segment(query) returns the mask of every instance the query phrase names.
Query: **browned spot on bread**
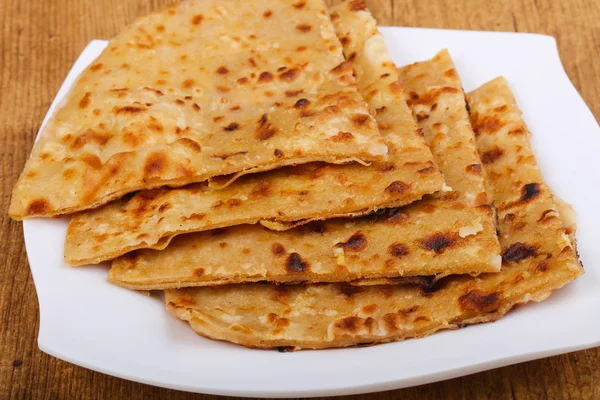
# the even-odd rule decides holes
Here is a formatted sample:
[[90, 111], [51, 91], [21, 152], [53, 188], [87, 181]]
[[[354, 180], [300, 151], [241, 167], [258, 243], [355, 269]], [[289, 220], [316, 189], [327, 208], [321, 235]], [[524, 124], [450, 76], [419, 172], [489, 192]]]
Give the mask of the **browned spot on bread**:
[[395, 242], [389, 246], [388, 250], [391, 255], [395, 257], [401, 257], [405, 256], [409, 254], [409, 250], [407, 246], [404, 244], [397, 242]]
[[163, 203], [158, 209], [158, 212], [161, 213], [166, 211], [172, 208], [172, 204], [168, 202], [165, 202], [167, 203]]
[[461, 91], [455, 87], [447, 86], [443, 86], [445, 87], [436, 88], [428, 92], [421, 96], [414, 92], [410, 92], [407, 102], [411, 107], [418, 104], [431, 106], [437, 102], [438, 97], [444, 94], [449, 94], [458, 93]]
[[149, 129], [156, 132], [163, 132], [164, 128], [161, 122], [155, 118], [151, 116], [150, 118], [150, 122], [147, 125], [148, 129]]
[[229, 73], [228, 67], [227, 69], [225, 66], [221, 66], [215, 71], [219, 74], [223, 74], [221, 75]]
[[304, 98], [301, 98], [294, 104], [294, 108], [299, 109], [303, 109], [309, 106], [310, 105], [310, 101]]
[[397, 328], [399, 320], [399, 318], [397, 314], [396, 314], [389, 313], [384, 315], [382, 319], [385, 326], [388, 332], [389, 333], [394, 332]]
[[362, 287], [354, 285], [343, 283], [339, 288], [339, 292], [343, 295], [348, 299], [350, 299], [359, 294], [363, 292], [363, 291]]
[[515, 224], [511, 227], [511, 230], [516, 232], [519, 231], [521, 231], [528, 225], [524, 222], [520, 222]]
[[221, 160], [225, 160], [231, 157], [247, 154], [247, 151], [242, 151], [238, 152], [229, 154], [216, 154], [212, 156], [215, 158], [220, 158]]
[[176, 141], [179, 143], [198, 153], [202, 151], [202, 148], [200, 144], [192, 139], [188, 138], [183, 138]]
[[330, 72], [337, 75], [340, 75], [344, 73], [352, 71], [352, 63], [348, 61], [344, 61], [338, 65], [331, 70]]
[[144, 87], [143, 90], [145, 91], [149, 91], [153, 93], [159, 97], [165, 96], [163, 95], [165, 94], [161, 91], [153, 88], [148, 87]]
[[372, 314], [378, 311], [379, 307], [377, 304], [370, 304], [362, 308], [363, 313]]
[[286, 97], [294, 97], [302, 93], [303, 91], [303, 89], [298, 89], [300, 90], [287, 90], [284, 92]]
[[192, 88], [195, 84], [196, 82], [192, 79], [185, 79], [182, 84], [182, 88], [187, 89]]
[[113, 137], [109, 134], [95, 132], [94, 130], [90, 129], [86, 129], [81, 135], [77, 136], [73, 143], [70, 145], [71, 149], [75, 149], [76, 150], [82, 148], [85, 144], [93, 141], [99, 145], [103, 146]]
[[111, 110], [117, 115], [122, 114], [136, 114], [144, 112], [147, 110], [145, 107], [138, 105], [133, 105], [131, 106], [124, 106], [120, 107], [116, 106]]
[[269, 71], [265, 71], [260, 74], [258, 79], [258, 83], [268, 83], [272, 81], [273, 79], [273, 75]]
[[539, 262], [535, 268], [535, 271], [538, 272], [542, 273], [547, 271], [550, 267], [550, 258], [547, 258], [547, 259], [540, 262]]
[[458, 75], [455, 69], [453, 68], [450, 69], [444, 72], [444, 76], [445, 76], [449, 78], [454, 79], [458, 78]]
[[87, 153], [81, 158], [83, 162], [84, 162], [90, 167], [94, 169], [99, 169], [103, 166], [101, 159], [97, 156], [96, 155]]
[[403, 309], [399, 309], [397, 313], [400, 314], [406, 315], [407, 316], [413, 313], [414, 312], [418, 311], [421, 307], [417, 305], [414, 306], [409, 308]]
[[243, 77], [238, 79], [237, 80], [238, 84], [242, 85], [248, 83], [249, 79], [247, 77]]
[[482, 168], [481, 164], [472, 164], [470, 165], [469, 165], [465, 168], [467, 172], [475, 174], [479, 174], [482, 172]]
[[97, 63], [99, 64], [95, 64], [90, 67], [90, 71], [95, 72], [99, 70], [103, 67], [103, 64], [101, 63]]
[[537, 252], [535, 247], [530, 245], [519, 242], [512, 245], [506, 250], [502, 256], [503, 261], [508, 262], [515, 262], [520, 261], [527, 258], [536, 256]]
[[351, 132], [340, 132], [336, 135], [331, 137], [330, 139], [335, 142], [339, 142], [348, 141], [352, 140], [354, 137]]
[[457, 241], [457, 233], [446, 233], [438, 232], [424, 239], [419, 240], [419, 243], [422, 248], [435, 252], [437, 254], [441, 254], [448, 248], [452, 247]]
[[396, 212], [390, 213], [385, 220], [386, 225], [387, 224], [394, 225], [398, 225], [405, 222], [409, 220], [410, 217], [405, 213], [396, 210]]
[[503, 156], [504, 152], [504, 150], [496, 146], [490, 150], [486, 151], [481, 154], [481, 159], [483, 163], [484, 164], [488, 164], [492, 163], [496, 161]]
[[340, 320], [335, 323], [335, 326], [344, 332], [348, 333], [353, 334], [359, 331], [361, 323], [361, 319], [352, 315], [351, 317], [347, 317]]
[[300, 70], [294, 68], [281, 73], [279, 76], [279, 79], [285, 82], [291, 82], [297, 78], [300, 74]]
[[268, 123], [268, 118], [267, 114], [263, 114], [258, 122], [258, 127], [256, 131], [256, 136], [260, 141], [266, 140], [272, 137], [278, 132], [278, 128], [274, 127], [269, 121]]
[[508, 105], [504, 104], [506, 105], [499, 106], [494, 108], [494, 111], [499, 112], [506, 112], [504, 111], [508, 110]]
[[366, 2], [363, 0], [355, 0], [351, 2], [350, 2], [348, 6], [349, 10], [352, 11], [359, 11], [366, 10]]
[[250, 194], [250, 198], [254, 199], [258, 199], [267, 198], [270, 194], [270, 181], [263, 181], [258, 184], [254, 186]]
[[199, 14], [192, 16], [192, 24], [195, 25], [199, 25], [203, 20], [203, 15]]
[[350, 252], [358, 252], [362, 251], [366, 249], [368, 245], [368, 241], [366, 237], [362, 231], [358, 231], [352, 235], [346, 242], [337, 243], [334, 247], [341, 248], [345, 251]]
[[271, 249], [272, 254], [278, 257], [285, 255], [286, 253], [284, 246], [280, 243], [276, 242], [272, 244]]
[[63, 177], [65, 180], [69, 180], [74, 177], [75, 173], [76, 173], [75, 169], [71, 168], [64, 170], [63, 173]]
[[511, 135], [521, 135], [525, 133], [525, 129], [521, 128], [516, 128], [514, 129], [509, 131], [508, 134]]
[[386, 187], [385, 192], [391, 195], [399, 195], [403, 194], [409, 190], [411, 186], [401, 181], [395, 181]]
[[340, 41], [343, 46], [347, 46], [350, 42], [351, 41], [350, 37], [346, 36], [340, 38]]
[[203, 220], [206, 216], [206, 214], [202, 213], [192, 213], [192, 214], [186, 217], [185, 216], [181, 218], [182, 222], [190, 220], [193, 220], [198, 221]]
[[524, 203], [529, 202], [529, 201], [534, 199], [540, 195], [540, 187], [538, 183], [530, 183], [525, 185], [524, 185], [521, 191], [522, 195], [521, 196], [520, 201]]
[[165, 172], [168, 166], [168, 160], [164, 153], [158, 152], [154, 152], [149, 155], [145, 162], [144, 171], [144, 178], [146, 179], [154, 177], [159, 175]]
[[222, 129], [225, 131], [229, 131], [228, 132], [234, 131], [238, 129], [239, 129], [239, 124], [234, 122], [231, 123]]
[[292, 6], [298, 9], [299, 9], [303, 8], [306, 4], [307, 3], [303, 0], [297, 2], [293, 4], [292, 5]]
[[361, 126], [368, 122], [370, 120], [370, 116], [367, 114], [354, 114], [351, 118], [352, 123], [357, 126]]
[[511, 213], [509, 213], [505, 215], [503, 221], [509, 223], [513, 221], [514, 221], [515, 217], [516, 217], [515, 214]]
[[225, 242], [220, 242], [219, 245], [220, 248], [223, 249], [227, 247], [229, 245]]
[[51, 207], [49, 201], [45, 198], [39, 198], [31, 201], [28, 205], [26, 211], [26, 215], [46, 215], [50, 211]]
[[270, 10], [268, 10], [264, 12], [263, 15], [265, 18], [269, 18], [272, 14], [272, 11]]
[[233, 208], [237, 207], [241, 205], [241, 200], [236, 198], [230, 198], [232, 199], [228, 199], [225, 203], [229, 208]]
[[298, 253], [294, 252], [289, 255], [286, 261], [286, 268], [288, 272], [296, 273], [299, 272], [304, 272], [309, 270], [309, 263], [303, 259]]
[[282, 158], [284, 155], [284, 154], [281, 150], [277, 149], [275, 149], [274, 152], [274, 156], [278, 158]]
[[377, 166], [379, 171], [383, 172], [387, 172], [394, 171], [396, 168], [395, 164], [391, 162], [387, 162], [385, 163], [381, 163]]
[[421, 174], [430, 174], [436, 172], [437, 170], [438, 169], [433, 166], [431, 166], [421, 169], [420, 168], [417, 172]]
[[305, 33], [309, 32], [312, 28], [313, 27], [309, 24], [298, 24], [296, 27], [296, 29], [304, 33]]
[[499, 300], [502, 295], [498, 292], [489, 293], [478, 289], [474, 289], [459, 298], [459, 304], [462, 310], [466, 311], [483, 312], [488, 312], [494, 310], [499, 304]]
[[[542, 222], [549, 219], [553, 218], [557, 218], [557, 213], [556, 211], [552, 209], [548, 209], [548, 210], [543, 211], [540, 217], [537, 221], [538, 222]], [[515, 214], [510, 214], [513, 215]], [[505, 219], [506, 221], [506, 216]]]
[[198, 277], [200, 277], [204, 275], [205, 274], [205, 270], [202, 268], [198, 268], [194, 270], [194, 275]]
[[184, 101], [180, 99], [177, 99], [173, 102], [176, 102], [174, 103], [180, 106], [184, 106], [185, 104], [185, 102]]
[[79, 103], [79, 107], [80, 109], [84, 109], [88, 107], [91, 102], [91, 92], [86, 92], [84, 96], [80, 101]]
[[421, 207], [421, 211], [425, 213], [430, 214], [436, 211], [437, 209], [437, 208], [434, 204], [426, 203]]
[[420, 122], [429, 118], [429, 115], [423, 112], [420, 113], [415, 115], [416, 118], [418, 122]]
[[487, 115], [480, 119], [474, 118], [473, 128], [477, 135], [485, 132], [490, 133], [494, 133], [506, 124], [502, 121], [494, 116]]

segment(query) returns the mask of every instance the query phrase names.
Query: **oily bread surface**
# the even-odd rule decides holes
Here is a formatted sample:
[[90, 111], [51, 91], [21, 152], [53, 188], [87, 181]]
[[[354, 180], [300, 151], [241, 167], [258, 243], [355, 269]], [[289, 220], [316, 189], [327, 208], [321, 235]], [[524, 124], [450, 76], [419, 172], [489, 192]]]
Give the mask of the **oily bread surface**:
[[364, 100], [357, 92], [351, 70], [339, 67], [344, 63], [342, 49], [321, 0], [306, 0], [298, 4], [287, 1], [251, 2], [236, 0], [226, 2], [191, 0], [170, 6], [140, 19], [111, 41], [106, 49], [81, 75], [62, 104], [44, 129], [14, 189], [9, 213], [14, 219], [65, 214], [96, 207], [134, 191], [167, 185], [180, 186], [225, 174], [258, 172], [287, 165], [318, 161], [341, 163], [354, 160], [365, 162], [386, 159], [387, 149]]

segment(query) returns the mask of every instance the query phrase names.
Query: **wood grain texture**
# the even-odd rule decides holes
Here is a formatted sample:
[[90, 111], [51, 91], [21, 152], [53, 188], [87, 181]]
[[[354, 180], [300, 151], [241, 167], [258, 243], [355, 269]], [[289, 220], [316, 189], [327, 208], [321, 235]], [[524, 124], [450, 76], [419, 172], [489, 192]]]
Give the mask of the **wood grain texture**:
[[[6, 216], [12, 187], [23, 167], [42, 119], [73, 62], [88, 42], [95, 38], [110, 38], [136, 18], [166, 4], [167, 0], [0, 0], [0, 163], [2, 168], [0, 178], [0, 240], [1, 246], [0, 267], [0, 399], [11, 398], [116, 398], [143, 399], [165, 397], [176, 399], [216, 399], [221, 397], [183, 393], [130, 382], [84, 369], [41, 353], [36, 344], [39, 315], [36, 295], [25, 253], [21, 224], [12, 221]], [[458, 29], [537, 32], [556, 36], [564, 68], [598, 120], [600, 114], [600, 62], [600, 2], [596, 0], [509, 0], [492, 2], [485, 0], [373, 0], [367, 2], [380, 24]], [[350, 399], [482, 399], [493, 398], [536, 399], [541, 398], [600, 399], [600, 349], [593, 349], [516, 365], [438, 383], [389, 392], [346, 397]]]

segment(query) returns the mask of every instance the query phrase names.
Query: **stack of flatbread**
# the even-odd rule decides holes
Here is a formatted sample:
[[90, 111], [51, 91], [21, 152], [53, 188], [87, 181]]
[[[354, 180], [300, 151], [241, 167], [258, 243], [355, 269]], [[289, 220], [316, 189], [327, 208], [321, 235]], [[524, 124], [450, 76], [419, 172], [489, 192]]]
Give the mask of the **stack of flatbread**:
[[45, 127], [13, 191], [10, 215], [16, 219], [72, 214], [65, 242], [65, 261], [73, 266], [111, 261], [108, 282], [134, 290], [163, 290], [167, 309], [203, 336], [261, 348], [324, 348], [393, 341], [500, 318], [517, 304], [540, 300], [583, 273], [576, 251], [572, 209], [554, 196], [542, 178], [529, 142], [529, 133], [507, 82], [499, 77], [466, 95], [448, 51], [442, 50], [430, 60], [396, 68], [373, 18], [362, 0], [345, 2], [329, 10], [318, 0], [241, 1], [189, 0], [142, 18], [110, 42], [108, 47], [80, 76], [64, 103]]

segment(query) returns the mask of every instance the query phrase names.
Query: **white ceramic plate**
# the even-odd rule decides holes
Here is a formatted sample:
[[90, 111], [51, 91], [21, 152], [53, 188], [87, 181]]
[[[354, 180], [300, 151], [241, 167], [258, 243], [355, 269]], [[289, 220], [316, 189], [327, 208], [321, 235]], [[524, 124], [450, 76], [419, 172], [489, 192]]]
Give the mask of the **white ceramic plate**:
[[[512, 86], [533, 135], [533, 144], [546, 179], [558, 196], [573, 204], [578, 214], [578, 243], [586, 274], [554, 294], [545, 302], [521, 307], [500, 321], [437, 334], [426, 338], [364, 348], [286, 353], [250, 349], [198, 337], [187, 325], [168, 314], [161, 300], [111, 285], [106, 282], [108, 266], [71, 268], [63, 263], [63, 249], [67, 220], [37, 219], [24, 222], [25, 241], [40, 304], [40, 328], [38, 342], [41, 350], [61, 359], [101, 372], [149, 384], [184, 390], [215, 394], [266, 397], [336, 395], [386, 390], [427, 383], [520, 362], [600, 345], [600, 226], [597, 215], [600, 192], [600, 130], [593, 116], [564, 73], [553, 37], [539, 35], [402, 28], [382, 28], [385, 38], [395, 62], [400, 65], [430, 58], [444, 46], [450, 50], [467, 92], [498, 75], [504, 75]], [[107, 46], [105, 41], [93, 41], [83, 52], [68, 75], [48, 114], [65, 95], [77, 76]]]

